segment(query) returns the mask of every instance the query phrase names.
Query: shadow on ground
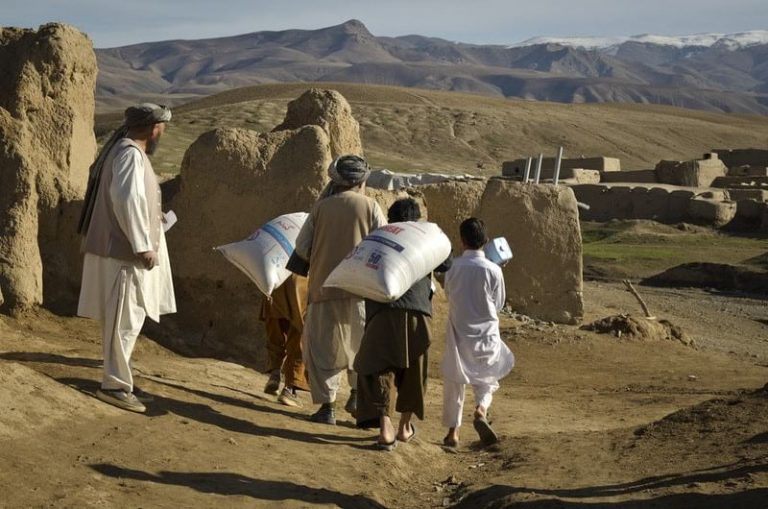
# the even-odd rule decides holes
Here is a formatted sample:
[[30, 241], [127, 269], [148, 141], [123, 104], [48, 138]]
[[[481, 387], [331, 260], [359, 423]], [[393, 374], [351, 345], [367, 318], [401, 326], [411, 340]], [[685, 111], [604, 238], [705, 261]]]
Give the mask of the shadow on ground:
[[102, 367], [102, 361], [97, 359], [78, 357], [69, 357], [56, 354], [41, 352], [5, 352], [0, 354], [0, 359], [9, 361], [37, 363], [47, 363], [90, 368], [98, 368]]
[[[368, 443], [372, 441], [371, 437], [353, 436], [315, 432], [306, 432], [288, 428], [280, 428], [261, 426], [251, 421], [228, 415], [205, 404], [180, 400], [166, 396], [154, 395], [155, 401], [149, 404], [145, 415], [150, 418], [172, 414], [204, 424], [217, 427], [226, 431], [264, 437], [271, 437], [319, 445], [341, 445], [366, 450], [371, 447], [358, 444], [364, 442]], [[58, 382], [76, 389], [85, 394], [95, 397], [96, 391], [99, 387], [99, 383], [93, 380], [63, 377], [57, 379]], [[237, 401], [236, 406], [247, 408], [253, 408], [254, 412], [274, 412], [272, 408], [222, 396], [228, 404], [233, 404], [232, 400]], [[188, 389], [192, 393], [200, 392], [210, 395], [204, 391]], [[327, 425], [316, 424], [317, 427], [327, 427]]]
[[[725, 482], [734, 479], [742, 479], [751, 474], [768, 472], [768, 463], [738, 466], [735, 464], [715, 467], [684, 474], [678, 474], [650, 477], [627, 483], [571, 489], [544, 489], [495, 485], [472, 493], [454, 507], [464, 509], [490, 507], [498, 509], [509, 507], [532, 509], [646, 509], [650, 508], [705, 509], [737, 508], [744, 509], [765, 509], [768, 505], [768, 488], [763, 487], [726, 494], [714, 494], [694, 493], [700, 483]], [[676, 493], [647, 498], [647, 492], [667, 488], [685, 488], [689, 493]], [[646, 494], [640, 499], [618, 501], [594, 501], [602, 497], [632, 496], [641, 493]], [[550, 499], [522, 500], [514, 495], [529, 495], [559, 497]], [[568, 500], [580, 498], [592, 499], [588, 501]]]
[[163, 471], [156, 474], [124, 468], [109, 464], [95, 464], [90, 467], [103, 475], [119, 479], [126, 479], [186, 487], [206, 494], [237, 495], [268, 501], [278, 501], [295, 500], [310, 504], [326, 504], [346, 509], [368, 508], [373, 509], [385, 509], [383, 505], [367, 497], [360, 495], [350, 495], [322, 488], [314, 488], [290, 482], [262, 480], [234, 473], [218, 472], [173, 472]]

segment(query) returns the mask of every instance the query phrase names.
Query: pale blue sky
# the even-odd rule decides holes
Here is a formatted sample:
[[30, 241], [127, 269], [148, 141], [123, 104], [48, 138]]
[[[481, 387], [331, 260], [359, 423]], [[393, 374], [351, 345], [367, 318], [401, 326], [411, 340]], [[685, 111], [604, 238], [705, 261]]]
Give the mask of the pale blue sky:
[[768, 28], [768, 0], [537, 0], [522, 2], [507, 0], [466, 1], [444, 0], [324, 0], [134, 0], [130, 2], [117, 2], [109, 0], [0, 0], [0, 26], [34, 27], [52, 21], [61, 21], [74, 25], [90, 35], [96, 47], [109, 47], [141, 42], [183, 38], [190, 39], [225, 36], [265, 30], [312, 29], [335, 25], [353, 18], [363, 21], [374, 35], [385, 36], [416, 34], [472, 43], [512, 44], [535, 36], [615, 36], [648, 33], [667, 35], [684, 35], [706, 32], [730, 33]]

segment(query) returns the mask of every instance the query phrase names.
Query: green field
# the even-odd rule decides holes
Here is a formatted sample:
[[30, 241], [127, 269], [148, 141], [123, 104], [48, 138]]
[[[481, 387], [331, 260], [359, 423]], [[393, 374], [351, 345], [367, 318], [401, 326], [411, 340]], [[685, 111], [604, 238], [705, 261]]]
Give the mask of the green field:
[[610, 279], [647, 277], [684, 263], [705, 262], [747, 266], [756, 270], [768, 270], [768, 239], [764, 236], [749, 236], [721, 233], [705, 228], [687, 225], [673, 226], [640, 220], [636, 221], [613, 221], [606, 223], [582, 222], [582, 230], [585, 276]]

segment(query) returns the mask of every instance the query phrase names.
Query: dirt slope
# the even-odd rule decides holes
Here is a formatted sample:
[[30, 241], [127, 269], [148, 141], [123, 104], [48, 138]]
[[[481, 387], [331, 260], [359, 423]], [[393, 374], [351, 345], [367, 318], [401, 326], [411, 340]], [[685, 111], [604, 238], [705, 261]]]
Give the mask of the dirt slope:
[[[624, 169], [652, 169], [660, 159], [694, 159], [714, 147], [763, 147], [768, 137], [768, 124], [760, 117], [718, 114], [660, 106], [608, 104], [562, 104], [482, 97], [468, 94], [342, 83], [265, 85], [232, 90], [179, 107], [154, 159], [157, 171], [178, 173], [184, 151], [201, 134], [216, 127], [244, 127], [264, 132], [281, 122], [288, 101], [312, 86], [338, 90], [351, 103], [354, 117], [359, 121], [366, 155], [376, 167], [415, 172], [469, 173], [483, 175], [500, 175], [502, 161], [537, 155], [541, 152], [553, 157], [559, 145], [563, 145], [566, 157], [601, 155], [621, 158]], [[97, 117], [97, 132], [102, 135], [119, 121], [119, 115], [110, 114]]]
[[[283, 407], [260, 392], [266, 377], [232, 363], [179, 357], [146, 339], [140, 340], [135, 363], [141, 387], [157, 396], [146, 416], [114, 410], [93, 398], [100, 372], [98, 333], [94, 323], [40, 312], [17, 319], [0, 317], [0, 452], [1, 507], [407, 507], [441, 507], [458, 503], [462, 507], [730, 507], [763, 508], [768, 486], [768, 442], [765, 438], [768, 406], [764, 392], [750, 393], [766, 383], [767, 343], [747, 334], [761, 310], [745, 307], [742, 300], [719, 297], [707, 310], [696, 309], [702, 294], [680, 292], [647, 294], [650, 304], [667, 318], [688, 328], [699, 346], [695, 349], [674, 341], [632, 341], [566, 327], [504, 319], [504, 337], [518, 357], [518, 366], [502, 385], [493, 404], [494, 425], [502, 437], [500, 446], [489, 451], [476, 448], [471, 425], [462, 430], [462, 445], [454, 455], [439, 448], [444, 431], [439, 422], [441, 395], [439, 378], [430, 379], [426, 422], [419, 423], [417, 439], [387, 454], [370, 449], [374, 433], [353, 429], [345, 415], [336, 429], [304, 421], [310, 406], [295, 410]], [[618, 286], [588, 284], [588, 317], [638, 311]], [[720, 308], [732, 332], [729, 336], [690, 326], [702, 310], [716, 317]], [[439, 332], [431, 350], [432, 376], [437, 376], [443, 336]], [[444, 330], [445, 303], [437, 302], [435, 331]]]

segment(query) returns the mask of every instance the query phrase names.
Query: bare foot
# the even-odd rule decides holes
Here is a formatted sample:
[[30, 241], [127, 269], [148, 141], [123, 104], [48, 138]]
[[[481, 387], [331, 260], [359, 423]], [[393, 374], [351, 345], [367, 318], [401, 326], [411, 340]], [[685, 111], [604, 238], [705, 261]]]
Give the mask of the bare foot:
[[390, 444], [395, 441], [395, 430], [392, 424], [391, 419], [387, 416], [383, 416], [380, 420], [380, 432], [378, 440], [379, 444]]
[[407, 442], [411, 440], [415, 434], [416, 430], [415, 426], [411, 422], [412, 416], [413, 416], [412, 412], [402, 412], [398, 426], [397, 440], [403, 442]]
[[408, 425], [400, 428], [396, 437], [398, 441], [404, 442], [408, 442], [415, 436], [416, 432], [415, 426], [409, 423]]

